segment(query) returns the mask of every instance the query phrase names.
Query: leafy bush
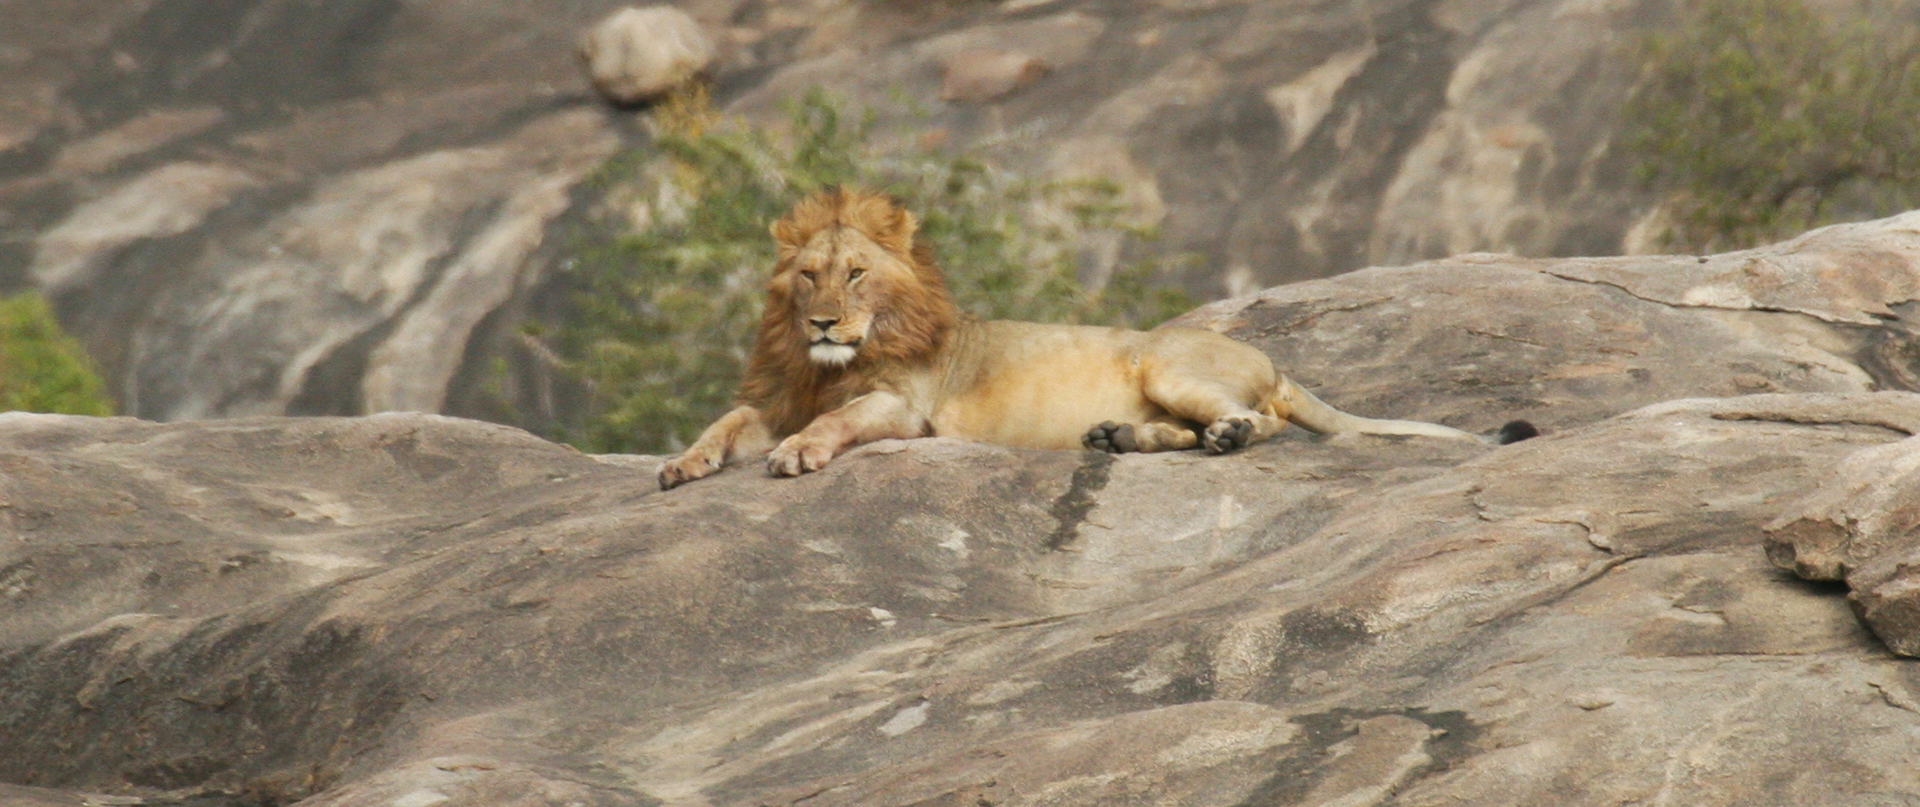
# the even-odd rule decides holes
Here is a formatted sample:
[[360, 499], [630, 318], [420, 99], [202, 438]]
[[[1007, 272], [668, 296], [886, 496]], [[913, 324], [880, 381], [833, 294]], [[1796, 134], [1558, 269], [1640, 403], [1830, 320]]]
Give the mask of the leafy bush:
[[37, 294], [25, 293], [0, 299], [0, 410], [89, 415], [112, 415], [112, 406], [103, 393], [102, 384], [80, 344], [61, 330], [45, 300]]
[[791, 106], [785, 135], [716, 117], [700, 94], [678, 96], [656, 113], [654, 149], [617, 158], [595, 180], [611, 211], [597, 226], [620, 233], [615, 237], [585, 236], [567, 271], [581, 290], [572, 316], [551, 335], [535, 333], [588, 390], [589, 406], [575, 428], [558, 436], [591, 451], [660, 451], [681, 449], [731, 403], [749, 351], [774, 253], [767, 226], [801, 198], [836, 183], [892, 192], [917, 214], [960, 306], [981, 317], [1145, 327], [1192, 306], [1185, 293], [1153, 283], [1167, 267], [1155, 260], [1116, 266], [1106, 281], [1092, 289], [1078, 281], [1091, 243], [1152, 236], [1124, 223], [1127, 212], [1112, 183], [1035, 181], [1014, 175], [972, 156], [919, 150], [908, 156], [890, 155], [870, 144], [871, 120], [851, 120], [818, 90]]
[[1687, 6], [1673, 32], [1649, 36], [1640, 52], [1645, 73], [1626, 110], [1630, 126], [1623, 143], [1641, 162], [1642, 178], [1667, 191], [1668, 245], [1702, 251], [1753, 245], [1834, 221], [1875, 217], [1911, 209], [1920, 198], [1920, 44], [1911, 25], [1884, 25], [1891, 12], [1866, 14], [1837, 23], [1820, 17], [1799, 0], [1705, 0]]

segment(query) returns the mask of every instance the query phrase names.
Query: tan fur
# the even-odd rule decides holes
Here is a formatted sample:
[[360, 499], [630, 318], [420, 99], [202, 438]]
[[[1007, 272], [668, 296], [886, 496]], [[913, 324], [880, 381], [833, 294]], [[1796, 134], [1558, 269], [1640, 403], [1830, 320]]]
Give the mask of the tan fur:
[[[709, 475], [735, 458], [763, 451], [778, 439], [767, 460], [771, 474], [788, 476], [813, 471], [852, 446], [880, 439], [943, 435], [1023, 447], [1066, 449], [1093, 444], [1108, 450], [1173, 451], [1203, 444], [1212, 452], [1230, 451], [1275, 435], [1291, 421], [1320, 432], [1347, 431], [1481, 438], [1437, 424], [1360, 418], [1329, 407], [1279, 374], [1260, 350], [1212, 332], [1169, 327], [1146, 332], [1097, 327], [971, 320], [959, 314], [928, 251], [914, 240], [918, 221], [888, 197], [837, 189], [808, 198], [770, 228], [779, 252], [756, 342], [736, 408], [711, 426], [688, 451], [662, 468], [659, 481], [667, 488]], [[1125, 432], [1122, 449], [1103, 437]]]

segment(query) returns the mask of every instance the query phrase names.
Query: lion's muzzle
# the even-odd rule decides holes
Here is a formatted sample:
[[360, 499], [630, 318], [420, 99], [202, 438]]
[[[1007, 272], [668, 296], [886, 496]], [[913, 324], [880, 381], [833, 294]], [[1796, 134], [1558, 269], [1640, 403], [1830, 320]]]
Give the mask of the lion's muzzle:
[[856, 330], [843, 320], [818, 317], [810, 317], [807, 330], [810, 338], [809, 357], [816, 364], [834, 367], [842, 367], [853, 361], [861, 344], [865, 341], [864, 326]]
[[850, 344], [834, 341], [830, 339], [821, 339], [813, 342], [809, 349], [809, 357], [814, 363], [834, 367], [844, 366], [852, 362], [857, 353], [857, 342]]

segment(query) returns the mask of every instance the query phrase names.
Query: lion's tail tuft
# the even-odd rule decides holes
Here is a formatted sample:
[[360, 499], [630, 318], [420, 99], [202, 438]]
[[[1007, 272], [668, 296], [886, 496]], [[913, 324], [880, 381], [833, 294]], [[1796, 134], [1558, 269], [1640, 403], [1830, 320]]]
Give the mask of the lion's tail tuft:
[[1538, 436], [1540, 432], [1538, 428], [1528, 421], [1518, 419], [1507, 422], [1494, 434], [1494, 443], [1501, 445], [1512, 444]]

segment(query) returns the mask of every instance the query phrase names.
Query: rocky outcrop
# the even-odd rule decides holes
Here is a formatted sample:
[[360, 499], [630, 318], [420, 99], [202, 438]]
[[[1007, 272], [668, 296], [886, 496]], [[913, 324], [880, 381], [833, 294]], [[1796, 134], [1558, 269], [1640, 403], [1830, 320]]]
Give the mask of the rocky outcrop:
[[[1920, 453], [1913, 438], [1857, 452], [1797, 505], [1767, 527], [1766, 549], [1774, 564], [1809, 580], [1844, 582], [1851, 591], [1850, 598], [1861, 617], [1893, 651], [1909, 656], [1920, 656], [1920, 527], [1915, 508], [1920, 504], [1920, 480], [1914, 472]], [[1920, 424], [1900, 419], [1895, 427], [1910, 434], [1920, 433]]]
[[1209, 328], [1260, 345], [1302, 383], [1334, 386], [1363, 414], [1417, 411], [1443, 422], [1486, 430], [1507, 413], [1529, 417], [1549, 428], [1592, 421], [1637, 406], [1678, 398], [1774, 392], [1838, 392], [1920, 388], [1912, 374], [1920, 345], [1903, 316], [1920, 297], [1920, 214], [1819, 230], [1779, 245], [1707, 257], [1674, 256], [1546, 260], [1479, 254], [1397, 268], [1370, 269], [1208, 304], [1174, 323]]
[[[506, 427], [422, 414], [179, 423], [14, 414], [0, 416], [0, 670], [0, 795], [29, 804], [78, 804], [84, 792], [163, 802], [348, 805], [1535, 804], [1857, 805], [1919, 798], [1920, 676], [1904, 653], [1919, 639], [1905, 603], [1905, 488], [1920, 395], [1905, 391], [1920, 215], [1821, 231], [1777, 247], [1707, 258], [1540, 260], [1482, 255], [1286, 286], [1201, 308], [1185, 320], [1255, 342], [1331, 403], [1367, 414], [1427, 418], [1482, 432], [1515, 415], [1547, 426], [1547, 435], [1503, 448], [1438, 439], [1288, 436], [1227, 457], [1016, 450], [937, 438], [871, 444], [802, 479], [769, 479], [750, 464], [665, 493], [653, 483], [658, 457], [586, 456]], [[1797, 579], [1772, 564], [1790, 556], [1843, 575], [1853, 590]]]
[[[579, 35], [623, 0], [537, 6], [498, 0], [402, 3], [395, 0], [0, 0], [0, 88], [0, 291], [39, 286], [104, 365], [123, 411], [154, 419], [417, 410], [502, 416], [479, 403], [524, 321], [566, 294], [555, 281], [587, 175], [621, 146], [644, 143], [643, 112], [606, 109], [573, 55]], [[817, 84], [877, 111], [881, 140], [980, 147], [995, 160], [1038, 175], [1108, 177], [1168, 250], [1202, 255], [1182, 281], [1203, 300], [1289, 281], [1482, 249], [1541, 256], [1620, 253], [1648, 203], [1609, 148], [1630, 70], [1620, 43], [1661, 21], [1667, 2], [1384, 0], [1338, 4], [1074, 0], [912, 3], [859, 0], [687, 0], [676, 4], [713, 40], [714, 99], [728, 111], [769, 122], [782, 118], [782, 104]]]

